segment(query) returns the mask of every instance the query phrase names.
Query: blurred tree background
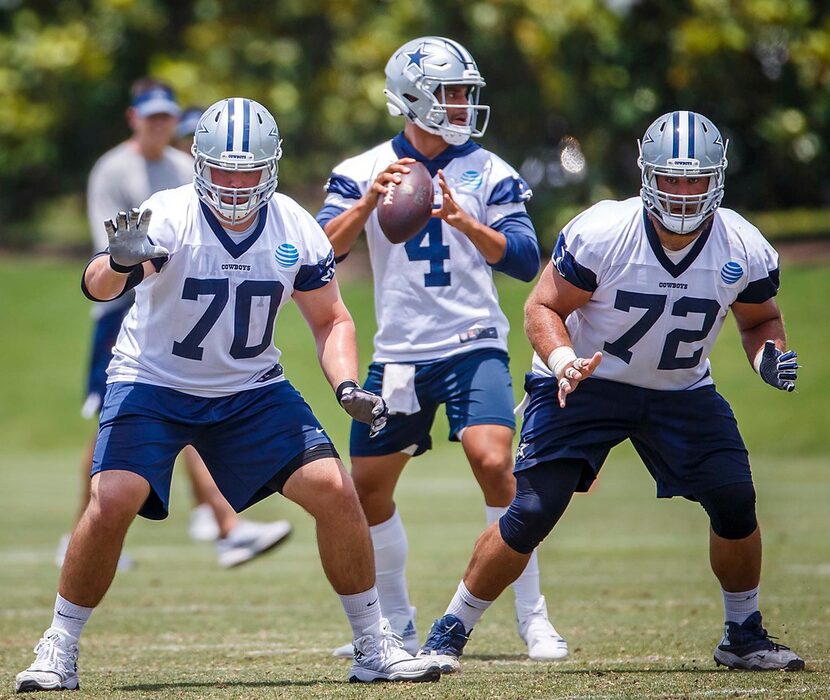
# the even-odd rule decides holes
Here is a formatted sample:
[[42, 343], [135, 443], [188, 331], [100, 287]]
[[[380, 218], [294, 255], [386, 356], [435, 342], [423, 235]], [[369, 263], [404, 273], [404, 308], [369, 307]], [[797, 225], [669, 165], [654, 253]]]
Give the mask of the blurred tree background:
[[600, 198], [632, 196], [639, 188], [635, 141], [655, 116], [675, 108], [697, 110], [712, 118], [730, 140], [726, 205], [749, 212], [780, 211], [763, 219], [769, 233], [830, 232], [830, 3], [823, 0], [423, 0], [170, 0], [0, 0], [0, 245], [88, 245], [82, 193], [90, 167], [98, 156], [128, 135], [124, 115], [131, 80], [148, 73], [171, 82], [184, 105], [205, 106], [222, 97], [241, 94], [259, 100], [275, 113], [285, 140], [280, 187], [315, 212], [323, 197], [321, 188], [331, 167], [345, 157], [393, 135], [403, 123], [387, 116], [382, 91], [384, 62], [402, 42], [425, 33], [449, 36], [463, 43], [475, 56], [488, 84], [482, 100], [492, 106], [491, 124], [482, 142], [519, 168], [537, 193], [531, 209], [544, 243], [549, 245], [557, 229], [574, 211]]

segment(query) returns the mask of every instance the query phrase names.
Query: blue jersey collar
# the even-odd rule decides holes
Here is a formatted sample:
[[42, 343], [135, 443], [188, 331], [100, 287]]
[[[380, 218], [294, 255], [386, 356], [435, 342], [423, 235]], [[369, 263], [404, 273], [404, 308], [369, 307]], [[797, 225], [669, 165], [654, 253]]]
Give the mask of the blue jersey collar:
[[711, 233], [714, 215], [704, 230], [691, 245], [691, 248], [685, 257], [676, 264], [672, 262], [666, 254], [655, 228], [648, 215], [648, 210], [644, 207], [642, 212], [646, 236], [652, 251], [662, 266], [673, 278], [677, 278], [686, 271], [701, 253]]
[[237, 243], [230, 237], [221, 224], [208, 205], [200, 200], [200, 206], [203, 214], [211, 229], [219, 241], [229, 254], [236, 260], [251, 248], [261, 235], [266, 223], [267, 217], [267, 206], [262, 207], [257, 214], [258, 220], [255, 228], [248, 236]]
[[459, 146], [450, 145], [435, 158], [431, 160], [416, 150], [405, 137], [402, 131], [391, 140], [393, 150], [399, 159], [406, 157], [415, 159], [425, 165], [430, 175], [435, 176], [439, 169], [444, 169], [453, 159], [467, 155], [481, 148], [478, 144], [470, 140]]

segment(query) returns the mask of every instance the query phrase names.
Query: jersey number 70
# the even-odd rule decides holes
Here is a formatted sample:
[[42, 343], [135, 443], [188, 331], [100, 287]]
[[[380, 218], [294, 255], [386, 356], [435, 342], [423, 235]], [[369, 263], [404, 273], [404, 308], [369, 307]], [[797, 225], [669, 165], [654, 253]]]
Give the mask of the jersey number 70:
[[[247, 280], [236, 286], [236, 294], [233, 325], [234, 331], [233, 339], [229, 352], [234, 359], [244, 359], [256, 357], [266, 350], [273, 341], [274, 325], [284, 287], [280, 282], [271, 280], [262, 281]], [[204, 348], [200, 345], [216, 323], [229, 300], [229, 282], [228, 278], [209, 279], [185, 278], [181, 299], [190, 300], [197, 300], [199, 296], [209, 295], [213, 297], [202, 316], [182, 341], [174, 341], [171, 353], [177, 356], [194, 360], [202, 360]], [[270, 299], [263, 336], [256, 345], [248, 345], [248, 338], [253, 298], [264, 297]]]

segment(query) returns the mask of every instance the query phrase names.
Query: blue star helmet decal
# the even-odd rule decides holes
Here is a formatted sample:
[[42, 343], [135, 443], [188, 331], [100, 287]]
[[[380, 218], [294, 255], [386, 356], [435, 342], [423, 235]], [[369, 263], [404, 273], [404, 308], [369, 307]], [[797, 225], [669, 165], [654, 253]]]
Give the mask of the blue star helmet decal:
[[406, 54], [409, 59], [409, 65], [417, 65], [419, 69], [422, 69], [422, 61], [431, 54], [423, 52], [424, 44], [421, 44], [414, 52]]

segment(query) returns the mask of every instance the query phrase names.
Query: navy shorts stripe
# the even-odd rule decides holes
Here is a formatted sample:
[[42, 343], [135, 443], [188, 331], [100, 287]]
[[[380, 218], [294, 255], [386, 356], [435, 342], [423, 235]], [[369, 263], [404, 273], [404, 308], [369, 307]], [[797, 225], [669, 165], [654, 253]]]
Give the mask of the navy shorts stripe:
[[518, 471], [560, 459], [582, 459], [586, 466], [578, 490], [586, 490], [602, 466], [611, 448], [629, 438], [657, 484], [657, 497], [689, 496], [732, 483], [751, 482], [751, 472], [746, 449], [730, 407], [711, 385], [688, 391], [658, 391], [595, 378], [581, 382], [575, 392], [569, 395], [565, 409], [558, 407], [556, 379], [530, 374], [526, 377], [525, 388], [531, 398], [525, 414], [515, 467]]
[[221, 492], [235, 510], [239, 512], [280, 488], [289, 474], [303, 465], [296, 459], [318, 445], [331, 445], [331, 441], [300, 394], [287, 380], [221, 398], [203, 398], [148, 384], [119, 382], [107, 386], [93, 459], [92, 474], [107, 470], [125, 470], [139, 474], [149, 482], [153, 492], [138, 514], [151, 519], [162, 519], [167, 516], [173, 467], [176, 456], [187, 444], [192, 444], [202, 457]]
[[[512, 411], [514, 400], [507, 352], [495, 349], [480, 349], [430, 363], [416, 363], [415, 388], [421, 410], [411, 415], [391, 414], [383, 431], [376, 438], [369, 438], [368, 426], [356, 421], [352, 423], [350, 450], [351, 456], [380, 456], [401, 451], [416, 444], [415, 456], [421, 454], [432, 447], [430, 432], [439, 404], [444, 404], [449, 424], [449, 440], [458, 441], [459, 430], [474, 425], [502, 425], [515, 429], [515, 420]], [[364, 388], [381, 394], [384, 363], [371, 363]]]

